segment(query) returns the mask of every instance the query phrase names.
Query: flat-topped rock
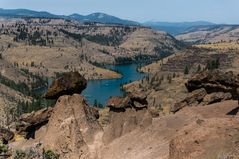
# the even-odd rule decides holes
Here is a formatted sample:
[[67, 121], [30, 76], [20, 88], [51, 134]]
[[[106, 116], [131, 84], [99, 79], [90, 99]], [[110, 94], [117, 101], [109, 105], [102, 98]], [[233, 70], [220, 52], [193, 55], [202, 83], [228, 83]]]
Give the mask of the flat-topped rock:
[[129, 97], [132, 101], [136, 101], [141, 103], [145, 103], [146, 105], [146, 101], [147, 95], [143, 90], [139, 90], [132, 93], [129, 93], [128, 95]]
[[87, 80], [81, 75], [77, 72], [68, 72], [70, 73], [65, 73], [59, 78], [53, 81], [52, 85], [50, 87], [47, 92], [44, 96], [44, 98], [49, 99], [57, 99], [61, 96], [66, 95], [72, 95], [76, 93], [79, 94], [87, 87]]
[[125, 108], [131, 106], [131, 101], [129, 97], [111, 97], [108, 101], [107, 106], [113, 108], [119, 109], [121, 108]]

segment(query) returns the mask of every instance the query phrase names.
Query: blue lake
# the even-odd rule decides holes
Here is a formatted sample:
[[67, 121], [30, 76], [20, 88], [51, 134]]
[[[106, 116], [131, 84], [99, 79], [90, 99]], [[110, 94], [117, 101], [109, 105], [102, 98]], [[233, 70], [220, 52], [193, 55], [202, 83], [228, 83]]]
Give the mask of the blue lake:
[[123, 65], [109, 66], [105, 67], [107, 68], [116, 71], [117, 71], [122, 74], [122, 78], [118, 79], [97, 80], [92, 80], [88, 81], [87, 87], [82, 93], [87, 99], [89, 103], [89, 104], [93, 105], [95, 102], [96, 99], [97, 101], [97, 102], [102, 104], [104, 105], [106, 104], [108, 99], [112, 96], [122, 96], [124, 95], [124, 91], [121, 90], [121, 85], [127, 83], [135, 81], [141, 79], [146, 76], [146, 74], [138, 72], [137, 69], [140, 65], [138, 64], [129, 64], [125, 65]]

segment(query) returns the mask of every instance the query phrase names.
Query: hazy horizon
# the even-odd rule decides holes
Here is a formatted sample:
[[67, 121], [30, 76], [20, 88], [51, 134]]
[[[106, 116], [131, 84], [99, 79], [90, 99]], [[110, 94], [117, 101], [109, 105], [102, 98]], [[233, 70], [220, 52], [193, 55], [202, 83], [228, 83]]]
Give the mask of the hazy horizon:
[[97, 12], [100, 12], [111, 15], [121, 18], [141, 22], [153, 21], [156, 22], [183, 22], [202, 21], [206, 21], [216, 23], [239, 24], [239, 11], [237, 8], [239, 5], [239, 0], [231, 0], [227, 1], [223, 0], [210, 0], [212, 1], [204, 0], [193, 2], [190, 0], [151, 0], [151, 2], [144, 0], [139, 2], [135, 0], [128, 1], [124, 0], [118, 1], [113, 2], [109, 0], [103, 0], [99, 1], [93, 0], [53, 0], [49, 1], [45, 0], [38, 1], [20, 0], [0, 0], [0, 8], [9, 9], [27, 9], [39, 11], [46, 11], [54, 14], [63, 15], [69, 15], [75, 13], [86, 15]]

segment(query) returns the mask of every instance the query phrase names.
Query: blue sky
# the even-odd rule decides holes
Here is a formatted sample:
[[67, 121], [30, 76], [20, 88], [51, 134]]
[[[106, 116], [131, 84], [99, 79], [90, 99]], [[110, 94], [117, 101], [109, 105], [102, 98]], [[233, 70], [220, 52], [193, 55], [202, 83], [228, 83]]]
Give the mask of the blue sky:
[[123, 18], [137, 21], [141, 22], [150, 21], [167, 21], [171, 22], [192, 21], [204, 20], [219, 23], [235, 23], [239, 24], [239, 0], [0, 0], [0, 8], [23, 8], [36, 10], [41, 11], [48, 11], [52, 13], [59, 14], [65, 14], [67, 15], [72, 13], [87, 14], [95, 12], [102, 12]]

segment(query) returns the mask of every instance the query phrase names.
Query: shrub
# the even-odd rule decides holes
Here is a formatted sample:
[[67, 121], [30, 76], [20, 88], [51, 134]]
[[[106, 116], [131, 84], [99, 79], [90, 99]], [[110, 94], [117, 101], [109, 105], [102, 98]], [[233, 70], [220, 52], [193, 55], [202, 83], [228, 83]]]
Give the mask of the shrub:
[[59, 159], [59, 156], [61, 155], [57, 154], [51, 150], [46, 150], [48, 151], [43, 151], [43, 158], [46, 159]]
[[14, 153], [13, 158], [16, 159], [25, 159], [27, 155], [26, 154], [26, 153], [21, 150], [16, 150]]
[[4, 154], [8, 152], [8, 146], [3, 144], [1, 140], [0, 143], [0, 154]]

